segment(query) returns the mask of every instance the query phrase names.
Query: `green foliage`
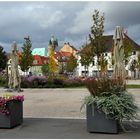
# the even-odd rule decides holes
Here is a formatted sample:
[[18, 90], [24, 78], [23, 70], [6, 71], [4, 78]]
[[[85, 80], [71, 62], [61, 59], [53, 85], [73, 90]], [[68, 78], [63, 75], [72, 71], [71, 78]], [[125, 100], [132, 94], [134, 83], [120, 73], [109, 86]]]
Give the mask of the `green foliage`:
[[128, 85], [125, 87], [130, 88], [140, 88], [140, 85]]
[[137, 64], [136, 68], [137, 68], [139, 73], [138, 74], [138, 78], [140, 78], [140, 52], [138, 55]]
[[66, 66], [65, 62], [60, 62], [59, 65], [59, 74], [63, 74], [66, 70]]
[[104, 57], [104, 53], [103, 55], [102, 53], [98, 61], [98, 65], [102, 66], [101, 67], [101, 69], [102, 75], [106, 75], [107, 71], [107, 67], [108, 63], [107, 59]]
[[91, 34], [89, 36], [92, 46], [92, 51], [93, 49], [94, 55], [98, 56], [97, 57], [97, 62], [98, 70], [99, 72], [99, 63], [101, 68], [101, 73], [103, 70], [103, 73], [105, 68], [104, 64], [107, 64], [102, 62], [104, 62], [104, 60], [105, 60], [103, 55], [101, 55], [105, 52], [106, 52], [108, 46], [105, 45], [105, 37], [103, 36], [104, 30], [104, 22], [105, 18], [104, 17], [104, 13], [102, 16], [98, 10], [95, 10], [93, 16], [93, 24], [91, 28]]
[[47, 75], [49, 72], [49, 66], [50, 65], [46, 64], [41, 67], [41, 72], [42, 70], [43, 75]]
[[67, 67], [66, 68], [67, 72], [73, 72], [77, 66], [77, 59], [72, 55], [71, 55], [67, 63]]
[[129, 120], [138, 119], [137, 111], [139, 110], [139, 109], [135, 103], [134, 99], [132, 95], [126, 91], [126, 87], [121, 86], [122, 84], [122, 80], [120, 79], [110, 79], [105, 77], [103, 78], [93, 79], [89, 79], [85, 82], [88, 89], [91, 94], [90, 96], [85, 97], [84, 104], [82, 105], [88, 105], [93, 104], [98, 108], [99, 112], [100, 110], [104, 112], [108, 118], [114, 119], [118, 121], [122, 127], [123, 128], [122, 120]]
[[106, 115], [109, 118], [113, 119], [118, 120], [121, 125], [123, 120], [129, 120], [138, 119], [137, 111], [139, 110], [136, 104], [135, 104], [133, 96], [125, 91], [120, 91], [120, 95], [118, 97], [118, 94], [113, 94], [109, 96], [100, 96], [102, 97], [94, 96], [96, 97], [90, 96], [86, 96], [84, 104], [91, 105], [89, 104], [93, 104], [96, 105], [98, 109], [103, 111]]
[[7, 59], [6, 52], [4, 51], [2, 46], [0, 46], [0, 72], [6, 68], [7, 63]]
[[13, 94], [9, 93], [6, 93], [2, 94], [2, 97], [5, 99], [11, 99], [13, 96]]
[[[129, 62], [128, 61], [128, 60], [131, 55], [133, 50], [133, 46], [130, 41], [127, 40], [129, 39], [125, 38], [123, 42], [124, 46], [124, 56], [125, 62]], [[128, 63], [126, 63], [126, 64], [127, 64]]]
[[6, 74], [0, 74], [0, 87], [6, 87], [7, 83], [7, 78]]
[[93, 58], [93, 53], [92, 48], [90, 43], [89, 45], [83, 46], [82, 50], [80, 52], [80, 57], [81, 57], [80, 61], [81, 65], [85, 67], [85, 71], [87, 69], [90, 64], [94, 61]]
[[135, 60], [134, 59], [131, 63], [130, 67], [130, 71], [134, 71], [133, 72], [136, 70], [137, 66], [137, 61]]
[[137, 66], [137, 68], [140, 69], [140, 52], [138, 55]]
[[47, 77], [37, 76], [31, 76], [29, 77], [21, 77], [21, 87], [24, 88], [66, 88], [71, 87], [69, 88], [74, 87], [80, 87], [84, 86], [84, 84], [82, 80], [78, 78], [74, 78], [70, 79], [68, 77], [62, 76], [49, 77], [45, 78]]
[[21, 55], [19, 60], [20, 62], [20, 64], [21, 70], [25, 72], [29, 70], [28, 69], [32, 66], [33, 61], [33, 57], [31, 49], [32, 45], [30, 38], [28, 37], [29, 38], [24, 38], [25, 41], [23, 46], [22, 49], [23, 51]]

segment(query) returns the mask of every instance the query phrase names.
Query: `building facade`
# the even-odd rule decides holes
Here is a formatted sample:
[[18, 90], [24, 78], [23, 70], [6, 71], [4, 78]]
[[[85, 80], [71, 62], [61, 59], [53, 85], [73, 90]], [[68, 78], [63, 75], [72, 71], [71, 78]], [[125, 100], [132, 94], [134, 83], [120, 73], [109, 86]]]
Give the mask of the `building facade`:
[[[125, 61], [124, 63], [126, 70], [127, 76], [131, 78], [138, 78], [139, 76], [138, 68], [137, 70], [136, 68], [133, 72], [131, 69], [132, 63], [135, 61], [137, 61], [139, 53], [140, 53], [140, 46], [129, 37], [125, 34], [125, 39], [132, 45], [133, 49], [133, 50], [128, 59], [128, 61], [126, 65], [125, 66]], [[95, 56], [93, 60], [95, 61], [91, 63], [93, 64], [90, 64], [87, 70], [85, 70], [85, 67], [81, 65], [80, 60], [81, 59], [80, 55], [78, 55], [78, 59], [77, 62], [78, 60], [77, 72], [77, 76], [86, 76], [84, 75], [91, 76], [97, 76], [99, 75], [98, 70], [99, 68], [99, 73], [101, 70], [100, 65], [98, 69], [97, 64], [97, 56]], [[105, 36], [106, 40], [105, 43], [107, 44], [105, 44], [108, 48], [106, 52], [103, 54], [105, 58], [107, 61], [107, 68], [108, 72], [107, 72], [109, 76], [111, 76], [113, 72], [113, 66], [112, 62], [113, 54], [113, 35], [108, 35], [110, 36]]]

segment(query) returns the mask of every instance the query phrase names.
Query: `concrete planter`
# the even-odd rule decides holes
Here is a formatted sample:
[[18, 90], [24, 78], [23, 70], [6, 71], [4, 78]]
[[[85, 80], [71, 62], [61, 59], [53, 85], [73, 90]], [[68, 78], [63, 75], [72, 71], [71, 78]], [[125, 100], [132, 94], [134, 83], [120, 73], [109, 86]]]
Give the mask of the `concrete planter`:
[[7, 102], [7, 106], [9, 111], [9, 115], [1, 114], [0, 115], [0, 128], [11, 128], [21, 124], [23, 121], [23, 103], [22, 101], [12, 100]]
[[87, 128], [88, 132], [106, 133], [112, 133], [117, 134], [118, 132], [118, 124], [116, 120], [108, 119], [103, 112], [99, 112], [97, 108], [93, 104], [91, 105], [87, 105], [87, 112], [86, 110], [87, 116]]

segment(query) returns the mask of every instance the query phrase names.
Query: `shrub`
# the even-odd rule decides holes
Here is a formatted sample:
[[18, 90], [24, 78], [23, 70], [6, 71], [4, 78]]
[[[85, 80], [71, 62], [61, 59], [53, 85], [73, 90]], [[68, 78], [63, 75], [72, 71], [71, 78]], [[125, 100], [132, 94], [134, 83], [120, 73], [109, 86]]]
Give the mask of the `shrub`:
[[48, 78], [41, 76], [32, 76], [28, 77], [22, 77], [21, 83], [21, 87], [24, 88], [56, 88], [75, 87], [84, 86], [84, 82], [79, 78], [73, 78], [69, 79], [63, 76], [58, 76], [49, 78], [48, 76]]
[[113, 94], [109, 96], [94, 96], [96, 97], [91, 96], [87, 96], [85, 99], [85, 100], [84, 104], [91, 105], [89, 104], [93, 104], [98, 108], [99, 112], [100, 110], [104, 112], [107, 118], [113, 119], [117, 120], [123, 129], [124, 131], [125, 129], [123, 125], [123, 120], [127, 120], [128, 121], [136, 119], [139, 119], [139, 117], [137, 113], [139, 110], [139, 109], [136, 104], [135, 105], [134, 99], [132, 95], [126, 92], [120, 92], [122, 93], [118, 96], [117, 94]]
[[53, 80], [54, 85], [63, 85], [63, 81], [64, 83], [63, 79], [55, 78]]
[[6, 73], [2, 73], [1, 71], [0, 76], [0, 86], [2, 87], [6, 87], [7, 85], [7, 80]]
[[122, 83], [120, 79], [111, 79], [107, 77], [103, 77], [101, 78], [88, 78], [85, 80], [85, 84], [87, 88], [91, 94], [91, 95], [95, 97], [96, 96], [103, 96], [101, 95], [106, 94], [106, 96], [108, 96], [114, 94], [114, 91], [116, 95], [117, 94], [121, 91], [124, 91], [126, 87], [121, 85], [123, 84]]
[[77, 78], [71, 78], [64, 81], [64, 86], [67, 87], [75, 87], [84, 86], [84, 83], [81, 79]]
[[21, 83], [21, 87], [24, 88], [37, 88], [42, 87], [46, 84], [47, 80], [46, 77], [38, 76], [31, 76], [29, 77], [22, 77]]
[[85, 83], [91, 95], [86, 97], [83, 105], [88, 105], [93, 104], [98, 108], [99, 112], [100, 110], [104, 112], [108, 118], [114, 119], [118, 121], [121, 125], [123, 129], [124, 128], [122, 122], [124, 120], [130, 120], [137, 119], [139, 118], [137, 114], [137, 113], [139, 109], [135, 103], [134, 99], [132, 95], [128, 93], [125, 86], [122, 86], [122, 81], [119, 79], [112, 79], [105, 77], [103, 78], [91, 78], [86, 80]]

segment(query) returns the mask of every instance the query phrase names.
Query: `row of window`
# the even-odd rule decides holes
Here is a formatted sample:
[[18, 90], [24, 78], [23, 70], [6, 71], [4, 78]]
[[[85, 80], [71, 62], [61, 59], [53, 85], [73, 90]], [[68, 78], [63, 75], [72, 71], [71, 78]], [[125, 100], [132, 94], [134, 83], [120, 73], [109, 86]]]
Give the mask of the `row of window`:
[[[92, 71], [92, 75], [90, 76], [97, 76], [101, 73], [97, 71], [96, 71]], [[89, 71], [82, 71], [82, 76], [89, 75]], [[108, 71], [108, 76], [111, 76], [113, 72], [114, 71]]]

